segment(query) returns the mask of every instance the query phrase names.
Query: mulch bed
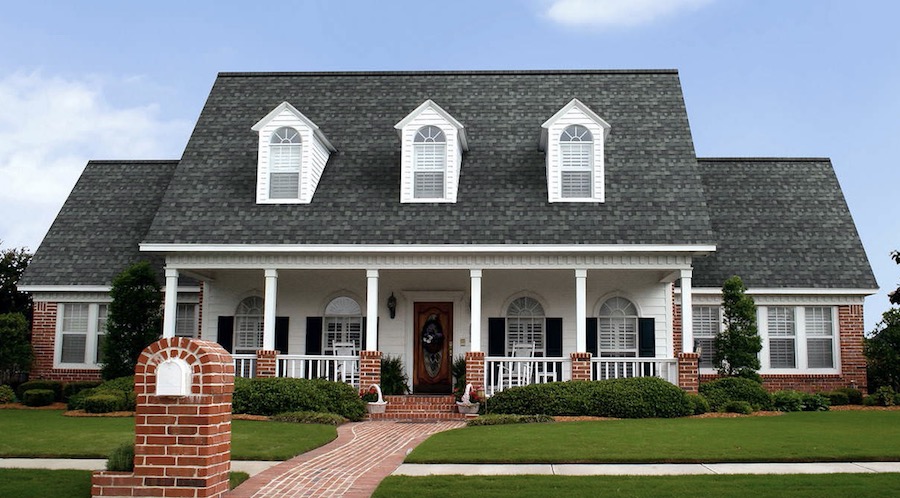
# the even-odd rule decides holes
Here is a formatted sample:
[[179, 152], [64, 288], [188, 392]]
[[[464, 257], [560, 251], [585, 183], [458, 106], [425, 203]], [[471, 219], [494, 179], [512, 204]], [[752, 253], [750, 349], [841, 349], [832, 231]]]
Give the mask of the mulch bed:
[[102, 413], [88, 413], [83, 410], [72, 410], [64, 412], [63, 416], [74, 417], [133, 417], [135, 412], [129, 411], [122, 411]]
[[66, 403], [56, 402], [49, 405], [37, 407], [26, 406], [26, 405], [19, 403], [12, 403], [0, 404], [0, 409], [13, 409], [36, 410], [64, 410], [68, 407]]
[[242, 414], [233, 414], [232, 417], [233, 420], [240, 420], [263, 421], [267, 421], [271, 420], [271, 417], [267, 416], [260, 415]]

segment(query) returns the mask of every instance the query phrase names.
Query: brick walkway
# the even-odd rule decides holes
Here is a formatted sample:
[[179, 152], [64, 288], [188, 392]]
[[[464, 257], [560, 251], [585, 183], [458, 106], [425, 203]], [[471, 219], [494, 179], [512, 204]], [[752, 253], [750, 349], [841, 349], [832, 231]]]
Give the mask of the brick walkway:
[[428, 422], [375, 421], [346, 424], [339, 427], [337, 439], [326, 445], [279, 464], [256, 475], [226, 496], [232, 498], [293, 497], [342, 497], [355, 498], [370, 497], [382, 479], [398, 468], [409, 451], [432, 434], [464, 426], [464, 422], [452, 421]]

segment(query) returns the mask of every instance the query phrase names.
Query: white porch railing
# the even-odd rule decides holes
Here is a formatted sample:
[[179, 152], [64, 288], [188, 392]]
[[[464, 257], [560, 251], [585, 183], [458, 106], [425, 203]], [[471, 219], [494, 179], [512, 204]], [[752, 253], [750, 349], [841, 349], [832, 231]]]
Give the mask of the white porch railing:
[[558, 358], [550, 357], [546, 358], [496, 357], [485, 357], [485, 384], [486, 395], [490, 396], [507, 388], [517, 386], [522, 386], [535, 383], [546, 383], [571, 379], [571, 359], [563, 357]]
[[591, 380], [600, 380], [636, 377], [657, 377], [677, 385], [678, 375], [677, 359], [673, 358], [605, 358], [601, 357], [591, 359]]
[[251, 378], [255, 377], [256, 365], [256, 354], [231, 354], [234, 361], [235, 369], [235, 377]]
[[306, 355], [278, 355], [276, 376], [311, 379], [321, 378], [333, 381], [345, 382], [359, 388], [359, 382], [360, 360], [359, 356]]

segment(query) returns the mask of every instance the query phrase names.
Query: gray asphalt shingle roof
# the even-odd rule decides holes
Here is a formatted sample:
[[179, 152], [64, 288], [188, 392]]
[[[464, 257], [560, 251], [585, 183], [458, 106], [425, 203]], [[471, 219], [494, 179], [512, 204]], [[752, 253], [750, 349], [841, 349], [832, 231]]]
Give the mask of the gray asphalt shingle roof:
[[875, 289], [877, 284], [830, 161], [826, 159], [711, 158], [698, 160], [713, 228], [717, 236], [717, 250], [714, 254], [694, 261], [694, 287], [720, 287], [731, 275], [739, 275], [749, 288], [820, 288]]

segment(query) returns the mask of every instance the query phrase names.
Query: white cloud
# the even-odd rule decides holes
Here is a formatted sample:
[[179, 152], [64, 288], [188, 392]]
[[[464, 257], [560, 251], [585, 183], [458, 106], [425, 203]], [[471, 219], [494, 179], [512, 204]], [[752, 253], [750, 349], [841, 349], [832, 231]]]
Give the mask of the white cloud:
[[552, 0], [550, 5], [546, 11], [546, 15], [551, 19], [562, 24], [578, 26], [616, 27], [627, 27], [650, 23], [660, 18], [688, 10], [696, 9], [712, 2], [714, 0]]
[[29, 246], [34, 251], [89, 159], [166, 159], [179, 157], [192, 123], [182, 120], [163, 120], [157, 105], [151, 103], [129, 107], [111, 105], [104, 96], [104, 86], [129, 84], [126, 80], [114, 81], [96, 77], [77, 79], [46, 77], [39, 73], [17, 73], [0, 80], [0, 213], [0, 239], [5, 247]]

